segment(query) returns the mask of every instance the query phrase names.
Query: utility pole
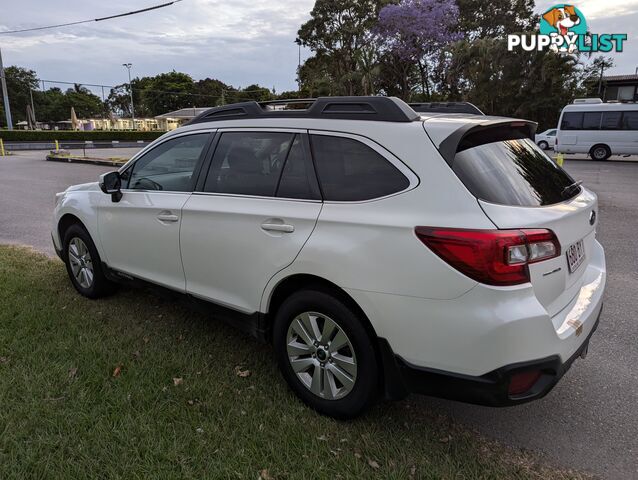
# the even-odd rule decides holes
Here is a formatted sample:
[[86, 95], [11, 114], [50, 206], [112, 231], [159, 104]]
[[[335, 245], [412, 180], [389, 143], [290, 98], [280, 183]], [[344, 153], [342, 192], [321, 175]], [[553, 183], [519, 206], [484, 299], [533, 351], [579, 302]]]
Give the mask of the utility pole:
[[301, 92], [301, 80], [300, 76], [301, 64], [301, 42], [298, 38], [297, 40], [298, 46], [298, 68], [297, 72], [298, 78], [298, 91]]
[[2, 55], [0, 49], [0, 81], [2, 89], [3, 98], [3, 102], [8, 130], [13, 130], [12, 118], [11, 115], [9, 101], [8, 93], [5, 76], [4, 69], [2, 61]]
[[135, 130], [135, 116], [134, 112], [133, 93], [131, 79], [131, 70], [132, 64], [130, 63], [121, 64], [128, 70], [129, 86], [130, 97], [131, 109], [131, 113], [133, 125], [133, 129]]

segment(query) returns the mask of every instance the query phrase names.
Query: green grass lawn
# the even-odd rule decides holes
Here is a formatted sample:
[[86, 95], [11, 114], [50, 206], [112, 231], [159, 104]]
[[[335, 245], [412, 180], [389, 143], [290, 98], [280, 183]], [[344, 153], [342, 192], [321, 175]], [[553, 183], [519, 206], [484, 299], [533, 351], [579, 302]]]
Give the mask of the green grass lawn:
[[[364, 417], [346, 424], [318, 415], [301, 404], [288, 389], [277, 371], [271, 347], [262, 345], [215, 320], [211, 320], [158, 295], [140, 290], [122, 291], [107, 300], [93, 301], [82, 298], [72, 289], [62, 263], [22, 248], [0, 246], [0, 479], [146, 478], [150, 479], [187, 478], [309, 479], [320, 478], [579, 478], [575, 474], [546, 469], [529, 456], [489, 443], [411, 400], [380, 404]], [[237, 374], [249, 370], [249, 377]]]

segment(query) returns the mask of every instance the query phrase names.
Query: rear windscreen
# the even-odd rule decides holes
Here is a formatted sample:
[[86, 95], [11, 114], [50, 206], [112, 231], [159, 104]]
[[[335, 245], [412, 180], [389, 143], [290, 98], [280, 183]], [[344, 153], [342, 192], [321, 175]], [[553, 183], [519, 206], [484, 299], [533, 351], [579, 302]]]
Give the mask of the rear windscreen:
[[580, 189], [571, 177], [528, 138], [516, 138], [524, 135], [510, 135], [506, 139], [497, 141], [493, 138], [488, 138], [489, 143], [469, 140], [461, 143], [452, 165], [453, 170], [473, 195], [482, 200], [498, 204], [514, 206], [537, 206], [550, 205], [566, 201], [580, 193]]

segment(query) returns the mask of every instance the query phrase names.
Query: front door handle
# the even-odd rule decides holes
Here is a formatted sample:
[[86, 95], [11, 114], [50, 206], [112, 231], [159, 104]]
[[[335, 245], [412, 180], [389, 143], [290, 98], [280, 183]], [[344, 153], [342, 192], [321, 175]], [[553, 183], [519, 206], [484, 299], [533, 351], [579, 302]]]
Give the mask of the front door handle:
[[166, 222], [173, 223], [178, 221], [179, 217], [176, 215], [168, 213], [159, 213], [161, 214], [157, 215], [157, 219], [161, 222]]
[[293, 233], [295, 229], [293, 225], [277, 223], [262, 223], [261, 228], [266, 231], [270, 231], [286, 233]]

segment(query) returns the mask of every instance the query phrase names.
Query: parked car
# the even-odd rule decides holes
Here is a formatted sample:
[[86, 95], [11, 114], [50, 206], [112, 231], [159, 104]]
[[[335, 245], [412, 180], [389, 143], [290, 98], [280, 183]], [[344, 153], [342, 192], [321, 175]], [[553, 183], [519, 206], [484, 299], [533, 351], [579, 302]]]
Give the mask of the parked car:
[[550, 129], [535, 135], [535, 141], [538, 146], [543, 150], [553, 149], [555, 144], [556, 136], [557, 129]]
[[338, 418], [354, 417], [381, 397], [395, 399], [416, 392], [491, 406], [515, 405], [546, 396], [578, 356], [583, 355], [598, 324], [606, 278], [604, 250], [596, 239], [598, 198], [551, 161], [533, 141], [535, 124], [526, 120], [441, 113], [421, 116], [397, 98], [365, 97], [318, 98], [292, 110], [251, 102], [214, 108], [148, 146], [117, 171], [102, 175], [99, 182], [75, 186], [57, 195], [52, 234], [56, 250], [66, 265], [72, 285], [85, 297], [98, 298], [113, 292], [117, 281], [150, 282], [206, 303], [212, 316], [221, 316], [262, 340], [272, 342], [281, 371], [293, 391], [312, 408]]
[[620, 103], [616, 102], [604, 103], [598, 98], [592, 99], [578, 99], [563, 109], [559, 122], [555, 150], [564, 153], [576, 153], [587, 154], [595, 160], [603, 161], [614, 155], [638, 155], [638, 103]]

